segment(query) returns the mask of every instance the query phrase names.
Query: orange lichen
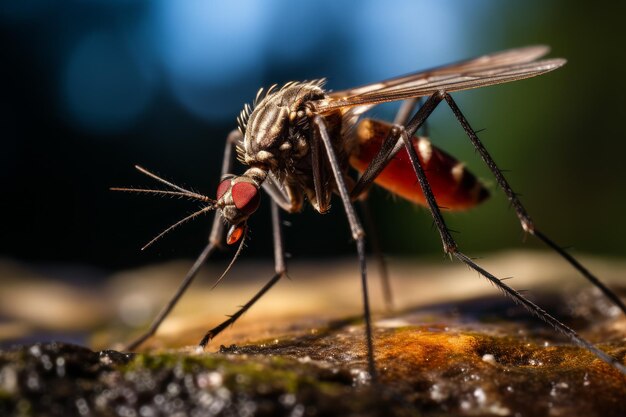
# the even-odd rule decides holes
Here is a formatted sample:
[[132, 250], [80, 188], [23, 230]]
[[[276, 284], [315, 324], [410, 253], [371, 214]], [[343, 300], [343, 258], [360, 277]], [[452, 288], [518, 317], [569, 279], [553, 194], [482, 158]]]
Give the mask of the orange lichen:
[[458, 358], [474, 354], [478, 343], [475, 337], [462, 334], [423, 331], [408, 328], [398, 330], [379, 339], [376, 344], [377, 350], [377, 359], [384, 362], [391, 360], [398, 360], [416, 365], [427, 363], [431, 366], [435, 366], [449, 362], [452, 357]]

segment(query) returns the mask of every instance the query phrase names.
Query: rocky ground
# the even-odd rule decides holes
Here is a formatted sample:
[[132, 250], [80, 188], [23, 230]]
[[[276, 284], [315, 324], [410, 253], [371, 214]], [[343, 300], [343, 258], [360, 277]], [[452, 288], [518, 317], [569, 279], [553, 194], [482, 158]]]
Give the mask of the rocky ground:
[[[209, 292], [210, 280], [195, 287], [157, 336], [138, 352], [120, 353], [114, 341], [125, 340], [135, 331], [129, 327], [147, 319], [166, 297], [187, 264], [170, 264], [119, 274], [95, 289], [49, 278], [9, 262], [2, 263], [3, 289], [0, 299], [0, 341], [0, 415], [35, 416], [275, 416], [402, 416], [406, 415], [453, 416], [626, 416], [626, 377], [585, 350], [574, 346], [515, 306], [465, 268], [426, 263], [421, 265], [392, 263], [397, 305], [395, 313], [384, 313], [376, 296], [375, 351], [380, 377], [376, 384], [368, 377], [362, 325], [358, 318], [358, 283], [352, 263], [293, 266], [292, 279], [279, 284], [276, 291], [245, 316], [243, 322], [228, 330], [203, 353], [194, 346], [208, 326], [215, 324], [238, 303], [244, 302], [267, 277], [247, 279], [272, 268], [265, 265], [247, 265], [225, 286]], [[532, 289], [529, 295], [611, 355], [626, 364], [626, 319], [552, 256], [513, 253], [496, 256], [482, 263], [504, 277], [503, 269], [517, 273], [512, 286]], [[618, 289], [626, 264], [601, 260], [588, 260], [589, 265]], [[43, 342], [51, 336], [64, 342]]]

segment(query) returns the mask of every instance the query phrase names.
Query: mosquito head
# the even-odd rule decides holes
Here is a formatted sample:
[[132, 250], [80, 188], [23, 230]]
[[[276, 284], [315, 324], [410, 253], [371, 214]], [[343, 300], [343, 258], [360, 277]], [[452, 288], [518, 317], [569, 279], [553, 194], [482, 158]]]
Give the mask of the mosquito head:
[[257, 168], [251, 168], [240, 176], [230, 175], [224, 176], [217, 188], [217, 198], [216, 207], [219, 208], [223, 217], [231, 226], [228, 233], [227, 240], [227, 244], [233, 244], [239, 241], [245, 232], [246, 224], [247, 219], [258, 209], [260, 202], [260, 187], [267, 174], [265, 171]]

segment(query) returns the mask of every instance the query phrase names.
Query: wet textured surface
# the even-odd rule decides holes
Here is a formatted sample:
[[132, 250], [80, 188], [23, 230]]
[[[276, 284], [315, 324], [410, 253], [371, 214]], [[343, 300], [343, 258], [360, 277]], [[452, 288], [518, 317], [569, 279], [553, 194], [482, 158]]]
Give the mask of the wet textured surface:
[[[622, 416], [626, 414], [626, 378], [588, 352], [570, 345], [539, 322], [526, 315], [501, 298], [486, 297], [455, 304], [438, 304], [379, 318], [376, 323], [376, 358], [380, 372], [380, 384], [372, 384], [366, 371], [362, 327], [358, 321], [348, 319], [331, 322], [311, 321], [293, 323], [274, 338], [243, 344], [223, 346], [215, 353], [199, 352], [192, 348], [173, 350], [155, 350], [134, 354], [105, 351], [98, 352], [68, 344], [36, 344], [6, 349], [0, 353], [0, 415], [99, 416], [197, 416], [214, 415], [237, 416], [345, 416], [463, 415], [528, 416]], [[547, 304], [605, 351], [624, 362], [626, 357], [625, 320], [591, 290], [543, 298], [540, 302]]]
[[[372, 298], [375, 315], [375, 344], [381, 384], [373, 385], [367, 373], [361, 321], [354, 318], [361, 310], [357, 263], [352, 259], [346, 261], [289, 263], [291, 280], [283, 280], [239, 321], [213, 341], [203, 353], [195, 348], [202, 335], [255, 293], [273, 273], [272, 264], [241, 262], [218, 288], [210, 290], [213, 279], [221, 275], [224, 265], [209, 265], [154, 337], [132, 356], [106, 349], [120, 349], [121, 343], [135, 337], [169, 297], [188, 268], [189, 262], [171, 262], [119, 273], [106, 280], [95, 280], [89, 270], [69, 269], [74, 280], [54, 279], [69, 272], [37, 269], [0, 259], [0, 416], [274, 416], [407, 416], [626, 416], [626, 378], [585, 351], [574, 346], [509, 301], [462, 265], [439, 261], [389, 262], [398, 313], [383, 316], [378, 278], [372, 273]], [[516, 288], [532, 290], [527, 295], [623, 363], [626, 355], [626, 319], [554, 256], [529, 252], [510, 252], [483, 258], [485, 268], [501, 276], [516, 275], [509, 283]], [[615, 288], [622, 286], [626, 262], [589, 258], [584, 262]]]

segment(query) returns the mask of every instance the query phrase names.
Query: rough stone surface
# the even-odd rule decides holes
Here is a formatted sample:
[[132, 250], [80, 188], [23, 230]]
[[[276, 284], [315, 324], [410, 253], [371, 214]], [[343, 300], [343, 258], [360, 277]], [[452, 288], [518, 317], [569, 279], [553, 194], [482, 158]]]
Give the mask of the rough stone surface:
[[[204, 353], [194, 348], [202, 335], [255, 293], [273, 273], [272, 263], [241, 262], [218, 288], [211, 290], [212, 281], [221, 275], [224, 265], [210, 263], [154, 337], [133, 354], [100, 349], [117, 349], [140, 332], [163, 305], [189, 266], [188, 262], [166, 263], [124, 272], [101, 280], [93, 279], [92, 272], [82, 269], [39, 269], [0, 259], [0, 416], [322, 416], [626, 416], [626, 378], [588, 352], [577, 347], [516, 306], [462, 265], [435, 261], [390, 262], [397, 312], [384, 316], [377, 277], [372, 273], [372, 303], [375, 314], [375, 344], [380, 383], [374, 385], [367, 374], [362, 324], [357, 316], [361, 308], [357, 265], [354, 259], [334, 262], [290, 262], [290, 279], [278, 283], [242, 320], [213, 340]], [[516, 276], [509, 283], [519, 289], [531, 289], [527, 296], [624, 364], [626, 353], [626, 318], [555, 256], [536, 252], [512, 252], [488, 256], [480, 263], [499, 276]], [[588, 258], [583, 263], [618, 290], [624, 286], [625, 261]]]
[[[311, 322], [296, 324], [276, 338], [222, 347], [216, 353], [198, 352], [194, 349], [154, 350], [133, 354], [110, 351], [95, 352], [83, 347], [61, 343], [33, 344], [0, 351], [0, 415], [5, 416], [259, 416], [562, 416], [626, 416], [626, 377], [582, 349], [572, 346], [541, 323], [514, 308], [505, 299], [486, 297], [454, 305], [440, 304], [377, 318], [375, 336], [376, 358], [380, 374], [379, 384], [372, 383], [367, 372], [361, 323], [352, 318], [310, 326]], [[606, 352], [625, 363], [626, 347], [622, 331], [625, 321], [592, 291], [547, 298], [541, 301], [550, 305]]]

